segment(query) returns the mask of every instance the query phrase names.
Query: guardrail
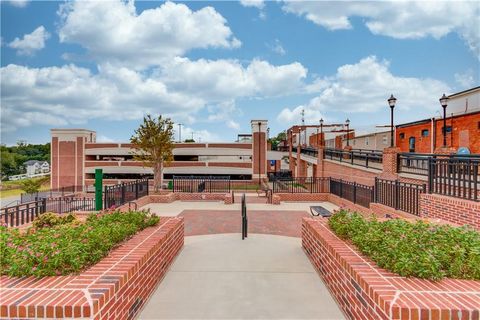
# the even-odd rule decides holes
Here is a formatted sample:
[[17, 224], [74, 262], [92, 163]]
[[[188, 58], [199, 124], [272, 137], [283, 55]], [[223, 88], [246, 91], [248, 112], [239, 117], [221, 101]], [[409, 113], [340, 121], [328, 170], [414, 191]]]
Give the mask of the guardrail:
[[465, 158], [461, 157], [439, 158], [429, 158], [429, 172], [428, 176], [429, 182], [429, 192], [448, 196], [461, 198], [475, 201], [479, 201], [480, 197], [480, 181], [479, 177], [480, 167], [480, 157], [478, 156]]
[[182, 176], [174, 176], [172, 182], [172, 188], [173, 192], [178, 192], [195, 193], [199, 192], [212, 193], [229, 193], [232, 189], [230, 177], [228, 176], [192, 176], [188, 177]]
[[382, 170], [383, 166], [383, 153], [380, 151], [351, 150], [331, 149], [327, 148], [324, 152], [324, 158], [331, 160], [350, 164], [378, 170]]
[[80, 185], [76, 186], [69, 186], [58, 188], [47, 190], [40, 191], [32, 193], [22, 193], [20, 197], [20, 202], [23, 203], [31, 202], [41, 198], [63, 197], [68, 195], [72, 195], [78, 192], [94, 192], [94, 186]]
[[331, 193], [340, 197], [346, 199], [355, 204], [358, 204], [364, 207], [369, 207], [371, 202], [374, 202], [374, 187], [360, 184], [353, 182], [345, 181], [341, 179], [330, 178], [330, 193]]
[[1, 208], [0, 215], [0, 219], [1, 223], [11, 227], [16, 227], [31, 222], [42, 213], [46, 212], [46, 199], [44, 198], [39, 200], [27, 203], [14, 206]]
[[427, 192], [427, 184], [417, 184], [400, 182], [399, 180], [387, 180], [375, 178], [375, 202], [391, 207], [397, 210], [401, 210], [419, 216], [419, 206], [420, 194]]
[[318, 193], [329, 192], [329, 186], [330, 186], [328, 177], [320, 177], [316, 178], [310, 177], [297, 177], [293, 178], [279, 178], [273, 181], [273, 193]]
[[57, 198], [46, 198], [46, 212], [54, 212], [60, 214], [68, 213], [76, 211], [96, 211], [95, 202], [95, 198], [80, 197], [74, 198], [76, 197], [59, 197]]
[[318, 150], [314, 148], [308, 147], [304, 147], [306, 148], [301, 148], [300, 152], [303, 154], [317, 158], [318, 156]]
[[141, 179], [132, 182], [128, 182], [115, 185], [111, 186], [105, 186], [104, 191], [104, 208], [118, 207], [130, 201], [132, 201], [144, 196], [148, 195], [149, 191], [149, 179]]

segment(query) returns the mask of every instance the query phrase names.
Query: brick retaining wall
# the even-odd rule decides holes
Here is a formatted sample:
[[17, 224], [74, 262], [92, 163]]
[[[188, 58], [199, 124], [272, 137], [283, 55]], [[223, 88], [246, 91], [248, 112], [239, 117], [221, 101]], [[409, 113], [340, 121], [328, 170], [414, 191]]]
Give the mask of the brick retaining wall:
[[356, 250], [334, 235], [327, 225], [327, 219], [304, 218], [302, 224], [302, 245], [311, 262], [346, 315], [350, 319], [427, 319], [431, 320], [450, 319], [462, 319], [475, 320], [480, 318], [480, 281], [446, 279], [436, 282], [414, 278], [405, 278], [392, 273], [378, 267], [368, 258], [360, 254]]
[[459, 198], [455, 198], [451, 197], [434, 194], [420, 194], [420, 216], [422, 217], [442, 219], [443, 220], [462, 225], [467, 224], [480, 231], [480, 202], [476, 202]]
[[76, 318], [99, 319], [133, 319], [154, 291], [157, 285], [165, 275], [169, 267], [183, 246], [184, 242], [184, 223], [183, 218], [162, 218], [158, 226], [148, 228], [142, 231], [113, 251], [97, 264], [79, 275], [73, 276], [10, 278], [3, 275], [0, 279], [0, 284], [2, 292], [0, 296], [0, 319], [22, 318]]

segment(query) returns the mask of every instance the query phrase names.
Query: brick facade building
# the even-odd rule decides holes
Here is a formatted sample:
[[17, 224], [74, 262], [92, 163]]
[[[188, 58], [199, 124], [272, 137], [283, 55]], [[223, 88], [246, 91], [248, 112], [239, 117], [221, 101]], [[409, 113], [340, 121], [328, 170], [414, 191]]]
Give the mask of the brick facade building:
[[[153, 175], [152, 168], [144, 167], [142, 163], [133, 159], [133, 149], [131, 143], [96, 143], [96, 132], [83, 129], [51, 129], [51, 160], [52, 164], [51, 177], [51, 189], [72, 186], [93, 185], [95, 169], [99, 168], [103, 169], [105, 183], [116, 183]], [[267, 169], [274, 170], [279, 167], [278, 163], [285, 154], [277, 151], [267, 151], [267, 120], [251, 120], [252, 138], [248, 141], [229, 143], [175, 143], [173, 152], [174, 160], [164, 168], [164, 179], [171, 179], [173, 175], [229, 176], [232, 180], [254, 180], [266, 178]]]

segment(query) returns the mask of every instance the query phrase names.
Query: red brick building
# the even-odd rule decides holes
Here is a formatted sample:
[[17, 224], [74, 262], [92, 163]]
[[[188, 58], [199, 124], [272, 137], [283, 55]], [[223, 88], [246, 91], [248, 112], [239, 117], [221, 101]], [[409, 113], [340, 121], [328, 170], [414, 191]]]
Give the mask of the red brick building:
[[[461, 147], [465, 147], [469, 149], [471, 154], [480, 154], [480, 87], [476, 87], [465, 91], [450, 95], [447, 108], [446, 125], [446, 147], [451, 147], [457, 150]], [[444, 119], [440, 117], [425, 119], [396, 126], [396, 145], [403, 152], [430, 153], [434, 153], [436, 149], [443, 146], [443, 123]]]
[[[152, 175], [152, 168], [144, 167], [142, 163], [134, 160], [132, 145], [128, 143], [96, 143], [96, 132], [83, 129], [51, 129], [51, 154], [51, 189], [72, 186], [93, 185], [95, 168], [102, 168], [106, 184], [115, 183]], [[265, 178], [268, 172], [279, 168], [279, 162], [284, 154], [276, 151], [267, 151], [267, 120], [251, 120], [251, 126], [252, 132], [251, 139], [232, 143], [175, 143], [173, 152], [174, 160], [164, 169], [164, 179], [171, 179], [173, 175], [229, 176], [233, 180], [256, 180]]]

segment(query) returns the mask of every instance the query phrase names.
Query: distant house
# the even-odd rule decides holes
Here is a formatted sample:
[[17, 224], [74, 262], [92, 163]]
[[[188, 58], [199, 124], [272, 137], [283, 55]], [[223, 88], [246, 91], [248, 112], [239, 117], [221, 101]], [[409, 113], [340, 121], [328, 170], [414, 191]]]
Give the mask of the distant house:
[[29, 160], [24, 163], [24, 165], [26, 169], [26, 173], [27, 177], [33, 177], [38, 175], [42, 175], [50, 172], [50, 166], [48, 162], [47, 161]]

